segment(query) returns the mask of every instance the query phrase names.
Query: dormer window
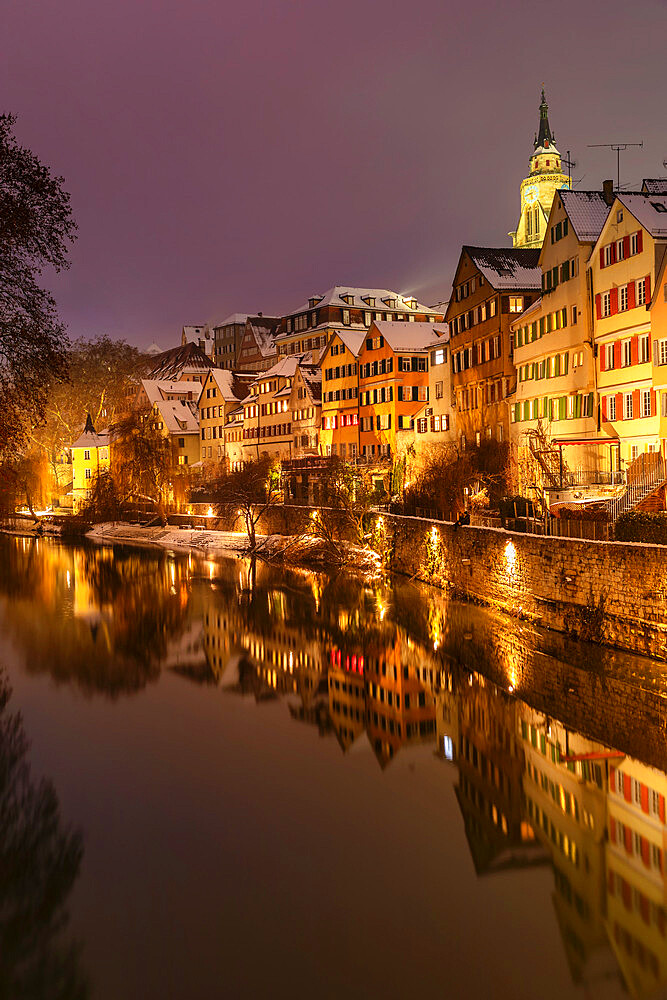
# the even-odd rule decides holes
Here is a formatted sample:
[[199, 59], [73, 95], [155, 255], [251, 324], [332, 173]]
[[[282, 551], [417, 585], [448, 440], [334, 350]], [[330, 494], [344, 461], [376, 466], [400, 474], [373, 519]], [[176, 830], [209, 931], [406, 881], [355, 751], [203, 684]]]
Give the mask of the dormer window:
[[354, 303], [354, 297], [351, 293], [346, 293], [341, 296], [342, 299], [346, 304], [351, 305]]
[[366, 303], [369, 307], [374, 308], [376, 300], [374, 296], [363, 296], [362, 301]]
[[322, 297], [320, 296], [317, 296], [309, 298], [309, 309], [311, 309], [315, 307], [321, 300], [322, 302]]
[[291, 318], [287, 318], [286, 323], [286, 332], [291, 334], [292, 330], [292, 322]]
[[388, 308], [395, 309], [396, 305], [396, 299], [389, 297], [382, 300]]

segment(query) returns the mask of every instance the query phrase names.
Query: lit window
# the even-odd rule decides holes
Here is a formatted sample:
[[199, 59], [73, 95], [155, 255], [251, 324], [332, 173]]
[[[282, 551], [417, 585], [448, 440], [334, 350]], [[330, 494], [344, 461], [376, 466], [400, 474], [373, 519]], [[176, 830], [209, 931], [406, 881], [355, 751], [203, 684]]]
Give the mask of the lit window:
[[523, 310], [523, 303], [524, 301], [523, 296], [509, 296], [509, 309], [510, 313], [521, 313]]

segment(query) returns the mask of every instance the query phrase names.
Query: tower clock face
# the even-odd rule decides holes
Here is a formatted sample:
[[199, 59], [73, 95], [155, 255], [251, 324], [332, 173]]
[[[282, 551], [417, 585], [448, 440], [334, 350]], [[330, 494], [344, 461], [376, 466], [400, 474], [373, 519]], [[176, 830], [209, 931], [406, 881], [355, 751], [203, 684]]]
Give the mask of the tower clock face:
[[532, 205], [537, 201], [538, 197], [538, 191], [537, 186], [533, 185], [529, 185], [524, 188], [523, 196], [524, 194], [524, 200], [527, 205]]

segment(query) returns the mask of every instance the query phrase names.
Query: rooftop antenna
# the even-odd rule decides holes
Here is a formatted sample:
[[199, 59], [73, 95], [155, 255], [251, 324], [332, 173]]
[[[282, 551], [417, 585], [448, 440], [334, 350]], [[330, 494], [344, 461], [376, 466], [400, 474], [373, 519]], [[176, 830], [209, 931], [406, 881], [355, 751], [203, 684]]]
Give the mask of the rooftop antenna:
[[620, 190], [620, 152], [625, 150], [630, 147], [638, 147], [643, 148], [643, 141], [634, 143], [630, 142], [618, 143], [588, 144], [590, 148], [602, 148], [600, 147], [610, 148], [617, 152], [617, 190]]
[[572, 188], [572, 169], [577, 166], [577, 162], [571, 159], [570, 150], [567, 150], [566, 157], [561, 157], [561, 162], [568, 167], [568, 175], [570, 184], [570, 188]]

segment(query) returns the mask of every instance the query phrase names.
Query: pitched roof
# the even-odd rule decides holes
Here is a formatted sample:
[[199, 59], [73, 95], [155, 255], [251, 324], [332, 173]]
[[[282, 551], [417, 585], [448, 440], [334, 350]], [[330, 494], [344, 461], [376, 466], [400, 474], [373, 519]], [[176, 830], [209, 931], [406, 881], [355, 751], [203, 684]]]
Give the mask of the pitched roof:
[[[366, 309], [394, 308], [402, 312], [431, 312], [435, 311], [417, 301], [416, 308], [412, 309], [406, 304], [414, 299], [413, 295], [406, 295], [387, 289], [359, 287], [342, 285], [329, 288], [323, 296], [312, 296], [318, 300], [315, 306], [311, 307], [308, 301], [298, 308], [286, 314], [288, 316], [306, 312], [310, 309], [330, 305], [347, 306]], [[388, 306], [384, 299], [395, 300], [395, 306]], [[375, 305], [370, 306], [363, 299], [375, 299]], [[353, 301], [346, 302], [343, 296], [351, 296]]]
[[642, 193], [657, 194], [667, 194], [667, 178], [648, 178], [643, 180], [642, 185]]
[[541, 289], [541, 272], [539, 265], [540, 248], [487, 248], [464, 245], [463, 249], [493, 288], [497, 290], [508, 289]]
[[[214, 379], [217, 387], [221, 394], [222, 398], [225, 402], [236, 401], [240, 401], [248, 395], [249, 391], [249, 387], [255, 376], [254, 373], [239, 373], [232, 370], [213, 368], [208, 375]], [[203, 393], [203, 386], [201, 390]]]
[[408, 322], [374, 321], [372, 325], [382, 335], [393, 351], [409, 352], [414, 351], [423, 351], [433, 344], [438, 334], [442, 335], [444, 344], [446, 335], [450, 331], [446, 323], [436, 324], [425, 322]]
[[278, 377], [293, 377], [299, 364], [310, 352], [306, 354], [288, 356], [282, 356], [271, 368], [264, 372], [259, 373], [255, 378], [259, 381], [264, 381], [267, 379]]
[[610, 209], [605, 201], [602, 193], [597, 191], [586, 191], [563, 189], [558, 192], [562, 202], [563, 206], [577, 238], [581, 242], [589, 242], [594, 243], [598, 238], [607, 218]]
[[81, 434], [71, 446], [71, 448], [92, 448], [109, 444], [109, 432], [105, 430], [98, 433], [95, 430], [90, 414], [87, 414], [87, 419], [84, 429]]
[[246, 321], [246, 334], [251, 331], [258, 349], [262, 357], [269, 357], [277, 353], [275, 345], [275, 335], [281, 319], [269, 317], [248, 317]]
[[321, 395], [322, 373], [321, 368], [317, 365], [302, 363], [299, 366], [299, 371], [302, 379], [310, 395], [313, 402], [317, 403], [321, 402]]
[[201, 390], [201, 384], [197, 381], [193, 382], [183, 381], [147, 379], [142, 379], [141, 384], [148, 398], [150, 404], [153, 405], [158, 399], [166, 399], [168, 395], [177, 395], [184, 398], [190, 395], [192, 400], [196, 400]]
[[196, 343], [189, 343], [166, 351], [151, 359], [151, 366], [145, 377], [151, 379], [168, 379], [179, 375], [185, 372], [207, 372], [212, 366], [212, 362], [203, 350]]
[[239, 313], [232, 313], [224, 319], [211, 325], [214, 329], [217, 328], [234, 324], [245, 324], [246, 321], [251, 314]]
[[154, 405], [160, 414], [167, 429], [171, 434], [184, 433], [199, 433], [198, 411], [195, 403], [182, 400], [167, 400], [159, 399]]
[[365, 335], [365, 327], [363, 332], [347, 329], [337, 330], [336, 334], [352, 354], [356, 357], [361, 349]]
[[667, 195], [617, 193], [617, 200], [627, 208], [642, 226], [654, 237], [663, 238], [667, 237]]

